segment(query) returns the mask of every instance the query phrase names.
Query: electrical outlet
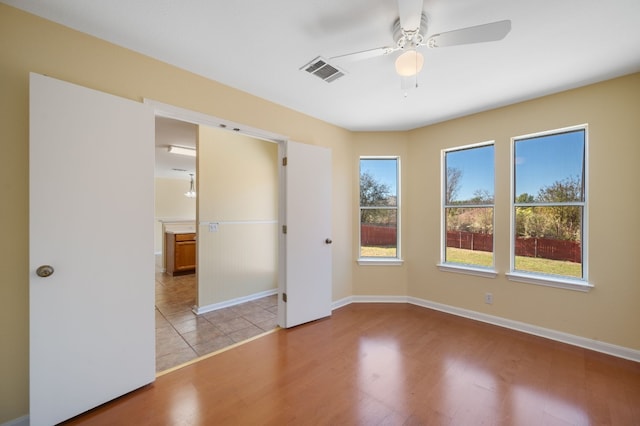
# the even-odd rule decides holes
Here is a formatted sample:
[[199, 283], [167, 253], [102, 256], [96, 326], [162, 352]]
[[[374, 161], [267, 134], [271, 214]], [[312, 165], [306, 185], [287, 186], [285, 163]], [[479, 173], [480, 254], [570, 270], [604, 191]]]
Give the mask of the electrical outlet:
[[493, 304], [493, 297], [492, 293], [486, 293], [485, 296], [485, 303], [488, 304]]
[[218, 223], [209, 223], [209, 232], [218, 232]]

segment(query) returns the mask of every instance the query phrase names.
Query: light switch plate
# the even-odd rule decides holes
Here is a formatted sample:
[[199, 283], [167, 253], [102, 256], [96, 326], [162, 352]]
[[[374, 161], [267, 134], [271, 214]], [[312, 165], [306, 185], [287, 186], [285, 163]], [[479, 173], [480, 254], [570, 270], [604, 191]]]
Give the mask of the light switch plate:
[[218, 232], [218, 223], [209, 223], [209, 232]]

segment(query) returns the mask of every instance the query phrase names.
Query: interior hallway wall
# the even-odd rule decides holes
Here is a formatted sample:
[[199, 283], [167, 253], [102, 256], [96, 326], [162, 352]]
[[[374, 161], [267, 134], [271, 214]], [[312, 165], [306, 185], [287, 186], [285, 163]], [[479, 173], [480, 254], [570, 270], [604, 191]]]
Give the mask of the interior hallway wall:
[[[278, 144], [257, 139], [238, 133], [199, 125], [198, 138], [198, 258], [198, 307], [204, 307], [214, 304], [277, 289], [278, 243]], [[209, 223], [217, 223], [217, 230], [213, 233], [209, 228]]]

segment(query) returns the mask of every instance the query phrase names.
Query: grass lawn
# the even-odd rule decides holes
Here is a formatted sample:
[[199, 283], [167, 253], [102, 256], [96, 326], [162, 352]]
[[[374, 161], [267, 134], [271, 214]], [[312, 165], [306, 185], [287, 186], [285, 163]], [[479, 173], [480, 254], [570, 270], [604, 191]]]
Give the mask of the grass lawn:
[[476, 251], [470, 250], [447, 247], [446, 256], [447, 262], [451, 262], [486, 267], [491, 267], [493, 264], [493, 257], [491, 252]]
[[[581, 264], [572, 262], [520, 256], [516, 256], [516, 269], [520, 271], [532, 272], [565, 276], [580, 278], [582, 275]], [[467, 250], [447, 247], [447, 262], [457, 263], [476, 266], [487, 267], [491, 267], [493, 263], [492, 253], [488, 252]], [[361, 257], [396, 257], [396, 247], [391, 247], [365, 246], [361, 248]]]
[[[520, 271], [533, 272], [574, 277], [580, 278], [582, 275], [581, 264], [572, 262], [520, 256], [516, 256], [516, 269]], [[492, 267], [492, 253], [486, 252], [476, 251], [447, 247], [447, 261], [457, 263], [488, 267]]]
[[396, 247], [389, 247], [367, 246], [362, 246], [360, 256], [363, 257], [391, 257], [396, 258]]

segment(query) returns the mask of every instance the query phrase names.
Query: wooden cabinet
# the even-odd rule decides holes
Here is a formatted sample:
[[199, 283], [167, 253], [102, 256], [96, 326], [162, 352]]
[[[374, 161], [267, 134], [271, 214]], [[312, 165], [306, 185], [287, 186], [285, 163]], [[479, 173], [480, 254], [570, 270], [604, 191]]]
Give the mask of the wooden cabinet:
[[166, 272], [173, 275], [195, 271], [196, 265], [196, 233], [173, 233], [167, 232], [165, 235], [165, 248], [166, 252], [165, 257]]

